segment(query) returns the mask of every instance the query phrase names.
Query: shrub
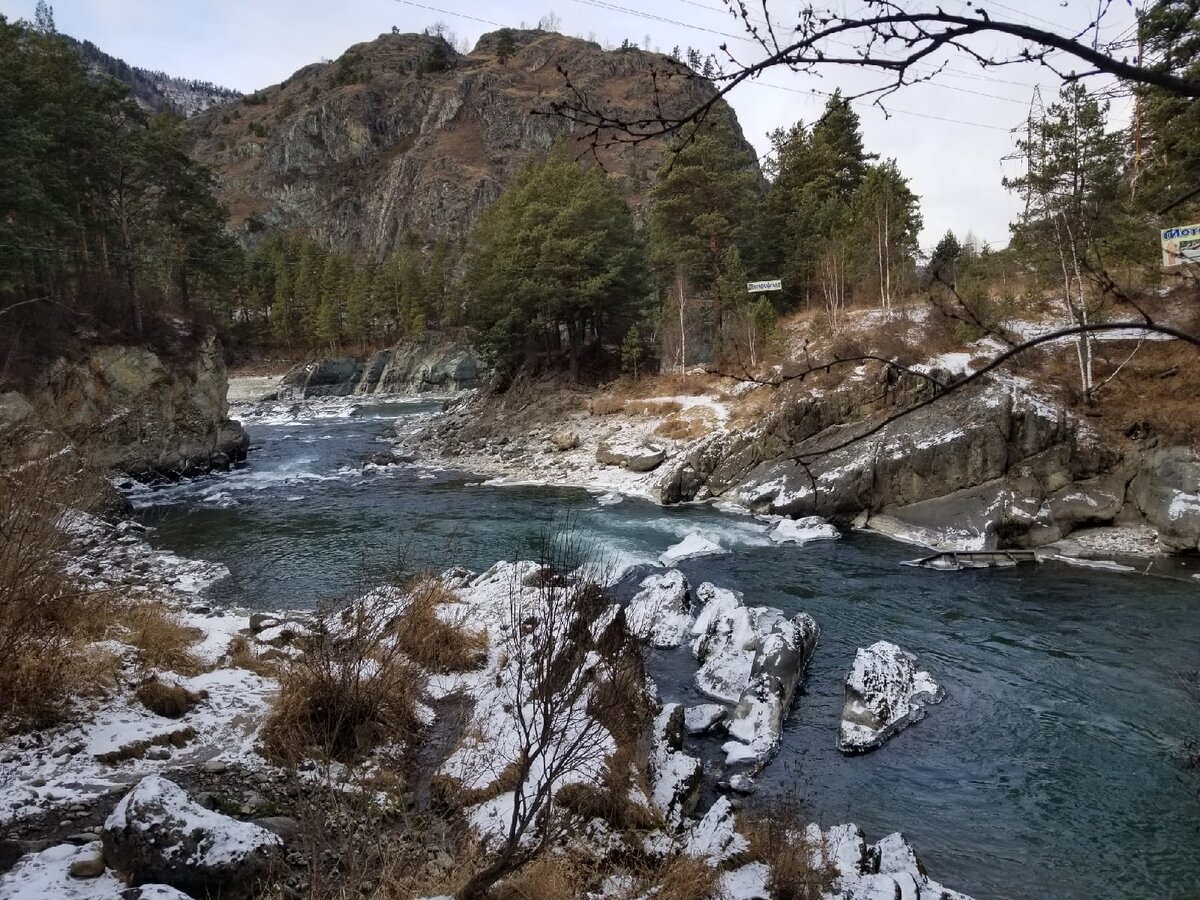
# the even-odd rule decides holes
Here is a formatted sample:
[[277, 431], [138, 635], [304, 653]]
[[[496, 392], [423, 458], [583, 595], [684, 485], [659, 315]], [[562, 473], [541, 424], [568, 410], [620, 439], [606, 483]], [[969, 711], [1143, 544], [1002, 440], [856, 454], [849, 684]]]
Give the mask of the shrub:
[[182, 675], [197, 675], [206, 668], [190, 649], [201, 639], [202, 633], [197, 629], [186, 626], [179, 622], [174, 611], [160, 601], [147, 600], [132, 603], [119, 612], [126, 632], [125, 638], [136, 650], [139, 665], [145, 669], [169, 670]]
[[602, 416], [609, 415], [624, 411], [626, 405], [626, 401], [612, 396], [600, 396], [591, 401], [589, 408], [591, 415], [596, 416]]
[[206, 696], [188, 690], [178, 683], [170, 683], [159, 680], [155, 675], [136, 688], [135, 696], [142, 705], [157, 715], [169, 718], [180, 718], [196, 706]]
[[468, 630], [462, 621], [449, 622], [438, 614], [438, 608], [455, 599], [438, 579], [425, 576], [414, 580], [407, 589], [410, 598], [407, 605], [394, 624], [398, 647], [413, 661], [429, 672], [444, 673], [477, 669], [486, 664], [488, 643], [486, 632]]
[[417, 711], [422, 681], [418, 670], [401, 649], [394, 633], [395, 621], [385, 597], [323, 610], [317, 615], [311, 636], [306, 639], [301, 655], [285, 667], [280, 678], [280, 688], [263, 731], [263, 747], [269, 757], [283, 764], [294, 764], [308, 756], [324, 761], [358, 762], [382, 744], [409, 740], [421, 726]]
[[[111, 653], [98, 651], [88, 643], [94, 629], [105, 620], [104, 610], [110, 599], [106, 594], [87, 591], [65, 571], [70, 541], [63, 528], [75, 508], [88, 508], [102, 492], [73, 455], [57, 454], [43, 461], [0, 472], [0, 659], [0, 732], [48, 726], [62, 717], [72, 696], [105, 688], [115, 674], [116, 662]], [[0, 448], [0, 459], [14, 457]]]
[[822, 848], [813, 846], [805, 837], [804, 829], [794, 811], [784, 805], [766, 812], [762, 817], [741, 822], [740, 830], [750, 842], [745, 861], [756, 861], [768, 864], [772, 868], [768, 884], [771, 897], [777, 900], [817, 900], [826, 895], [837, 873], [835, 867], [829, 862], [814, 863], [814, 858], [823, 859]]

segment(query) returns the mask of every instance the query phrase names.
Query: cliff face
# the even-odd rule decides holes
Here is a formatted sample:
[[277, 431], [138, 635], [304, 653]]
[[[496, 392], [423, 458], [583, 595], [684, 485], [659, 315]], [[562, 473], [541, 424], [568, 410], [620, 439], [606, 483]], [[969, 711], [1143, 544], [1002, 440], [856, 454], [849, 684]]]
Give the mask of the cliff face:
[[[217, 170], [222, 198], [230, 207], [233, 226], [249, 241], [261, 230], [303, 228], [327, 245], [384, 257], [408, 230], [430, 237], [456, 237], [466, 232], [516, 169], [573, 129], [570, 122], [558, 116], [538, 114], [571, 95], [561, 69], [569, 73], [572, 85], [605, 108], [630, 117], [653, 115], [652, 70], [657, 72], [663, 110], [680, 113], [713, 94], [713, 85], [664, 56], [634, 49], [606, 52], [594, 43], [545, 32], [513, 31], [513, 54], [501, 63], [497, 34], [485, 35], [470, 54], [460, 55], [440, 38], [422, 35], [386, 35], [349, 49], [338, 61], [304, 67], [282, 84], [265, 89], [243, 102], [204, 112], [193, 120], [195, 156]], [[599, 159], [612, 175], [626, 183], [633, 203], [638, 204], [667, 146], [662, 140], [598, 150]]]
[[143, 346], [111, 345], [95, 347], [81, 360], [60, 359], [29, 389], [0, 394], [0, 437], [18, 448], [19, 462], [33, 460], [66, 446], [84, 447], [90, 461], [99, 467], [136, 476], [180, 476], [221, 468], [245, 457], [249, 439], [238, 423], [228, 419], [226, 370], [218, 341], [210, 336], [187, 357], [164, 357]]

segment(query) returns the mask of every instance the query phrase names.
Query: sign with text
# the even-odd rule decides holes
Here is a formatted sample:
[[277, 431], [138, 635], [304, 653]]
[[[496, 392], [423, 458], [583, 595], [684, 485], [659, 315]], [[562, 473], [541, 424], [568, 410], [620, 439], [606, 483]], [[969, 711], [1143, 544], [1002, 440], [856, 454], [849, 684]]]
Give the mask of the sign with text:
[[747, 283], [747, 291], [750, 293], [774, 291], [778, 291], [782, 289], [782, 283], [780, 279], [771, 280], [753, 281]]
[[1161, 230], [1161, 236], [1164, 267], [1172, 267], [1187, 263], [1200, 263], [1200, 225], [1191, 225]]

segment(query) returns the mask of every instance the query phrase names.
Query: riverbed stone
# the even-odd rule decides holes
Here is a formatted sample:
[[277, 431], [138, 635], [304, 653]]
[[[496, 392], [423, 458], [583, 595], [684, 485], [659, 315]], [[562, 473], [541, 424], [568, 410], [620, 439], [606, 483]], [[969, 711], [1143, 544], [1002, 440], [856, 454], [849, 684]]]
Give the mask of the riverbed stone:
[[837, 739], [837, 748], [847, 754], [862, 753], [879, 747], [894, 734], [926, 716], [926, 705], [940, 702], [944, 697], [944, 692], [928, 673], [917, 670], [914, 655], [887, 641], [879, 641], [869, 647], [858, 650], [845, 684], [845, 702]]

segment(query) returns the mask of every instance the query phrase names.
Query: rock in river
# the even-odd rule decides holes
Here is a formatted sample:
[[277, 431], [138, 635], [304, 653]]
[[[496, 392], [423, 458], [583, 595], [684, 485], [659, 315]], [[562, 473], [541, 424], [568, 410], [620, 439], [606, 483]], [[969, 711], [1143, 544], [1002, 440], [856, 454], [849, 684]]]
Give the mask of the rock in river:
[[837, 740], [837, 748], [845, 753], [864, 752], [879, 747], [890, 737], [909, 725], [925, 717], [925, 705], [940, 702], [945, 694], [927, 672], [917, 671], [914, 655], [887, 641], [879, 641], [867, 648], [859, 648], [846, 682], [844, 707]]
[[658, 648], [677, 647], [682, 643], [691, 626], [689, 586], [682, 573], [673, 569], [664, 573], [649, 576], [641, 582], [639, 591], [631, 600], [626, 610], [626, 620], [631, 633]]

